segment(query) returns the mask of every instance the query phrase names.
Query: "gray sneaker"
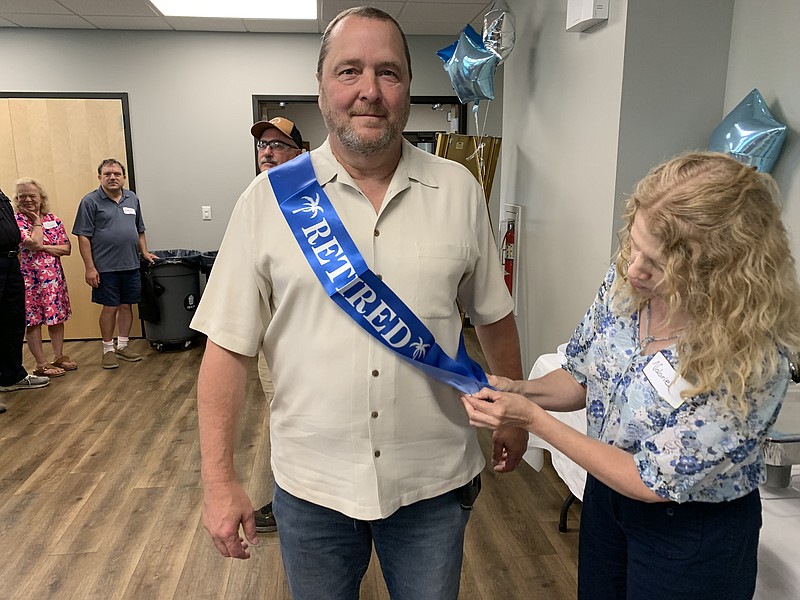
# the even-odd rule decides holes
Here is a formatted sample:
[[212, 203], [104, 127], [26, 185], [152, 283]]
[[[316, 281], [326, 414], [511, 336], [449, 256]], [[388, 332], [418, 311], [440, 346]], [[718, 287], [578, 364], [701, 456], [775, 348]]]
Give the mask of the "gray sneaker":
[[9, 386], [0, 386], [0, 392], [6, 392], [20, 390], [40, 388], [47, 386], [50, 382], [50, 378], [46, 377], [31, 375], [27, 375], [26, 377], [16, 383]]
[[118, 368], [119, 364], [116, 355], [114, 351], [110, 351], [108, 352], [104, 352], [102, 358], [102, 362], [101, 364], [103, 369], [114, 369]]
[[127, 345], [126, 347], [116, 349], [116, 355], [119, 359], [130, 362], [136, 362], [142, 360], [142, 356], [130, 349]]

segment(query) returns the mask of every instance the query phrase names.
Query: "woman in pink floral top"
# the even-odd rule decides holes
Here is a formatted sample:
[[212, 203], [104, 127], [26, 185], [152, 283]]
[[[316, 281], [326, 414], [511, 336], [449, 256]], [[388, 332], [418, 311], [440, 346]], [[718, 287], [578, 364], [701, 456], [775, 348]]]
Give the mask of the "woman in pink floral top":
[[[35, 375], [54, 377], [62, 376], [66, 370], [73, 370], [78, 366], [63, 354], [64, 334], [64, 322], [72, 315], [66, 281], [60, 258], [71, 253], [71, 244], [61, 220], [49, 212], [48, 196], [40, 182], [30, 178], [23, 178], [16, 182], [13, 200], [16, 211], [16, 220], [21, 233], [21, 244], [20, 261], [26, 289], [26, 339], [30, 350], [36, 360]], [[48, 363], [43, 350], [41, 330], [41, 325], [47, 325], [55, 357], [54, 363]]]

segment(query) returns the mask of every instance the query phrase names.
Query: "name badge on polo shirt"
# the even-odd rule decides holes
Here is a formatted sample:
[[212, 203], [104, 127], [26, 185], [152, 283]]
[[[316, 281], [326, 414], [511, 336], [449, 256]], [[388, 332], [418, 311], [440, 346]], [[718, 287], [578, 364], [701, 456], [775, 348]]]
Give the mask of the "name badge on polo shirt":
[[47, 221], [42, 223], [43, 229], [49, 229], [57, 227], [57, 222], [55, 221]]
[[134, 215], [136, 214], [136, 210], [134, 208], [128, 207], [123, 207], [123, 213], [126, 214]]
[[685, 401], [681, 397], [681, 392], [691, 387], [687, 381], [678, 375], [675, 370], [661, 351], [652, 356], [650, 360], [643, 370], [643, 373], [659, 395], [674, 408], [678, 408]]

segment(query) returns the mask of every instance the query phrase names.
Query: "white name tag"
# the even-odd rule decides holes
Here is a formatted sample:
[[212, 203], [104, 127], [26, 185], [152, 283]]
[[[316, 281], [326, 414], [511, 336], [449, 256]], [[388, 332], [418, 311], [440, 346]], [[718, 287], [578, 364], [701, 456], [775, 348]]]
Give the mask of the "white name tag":
[[136, 210], [130, 207], [123, 207], [123, 210], [124, 214], [134, 215], [136, 214]]
[[681, 392], [691, 387], [686, 380], [678, 376], [675, 370], [661, 352], [654, 354], [643, 370], [643, 372], [658, 394], [674, 408], [678, 408], [683, 402], [681, 396]]
[[49, 229], [57, 227], [57, 222], [53, 221], [47, 221], [42, 223], [43, 229]]

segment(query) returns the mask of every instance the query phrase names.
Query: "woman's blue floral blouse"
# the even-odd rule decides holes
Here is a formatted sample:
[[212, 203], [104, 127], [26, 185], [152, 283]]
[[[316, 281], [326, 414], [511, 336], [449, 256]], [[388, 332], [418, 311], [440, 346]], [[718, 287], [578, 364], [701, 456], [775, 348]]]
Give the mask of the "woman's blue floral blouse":
[[[769, 427], [773, 424], [788, 387], [789, 369], [787, 359], [779, 361], [778, 371], [762, 386], [750, 388], [747, 395], [752, 409], [745, 419], [728, 409], [719, 393], [707, 393], [688, 399], [675, 409], [657, 393], [642, 371], [653, 356], [640, 354], [638, 309], [629, 301], [617, 303], [617, 314], [611, 311], [611, 291], [616, 275], [613, 265], [608, 272], [595, 300], [569, 342], [563, 367], [587, 388], [587, 431], [589, 436], [625, 450], [633, 455], [643, 482], [660, 496], [678, 502], [721, 502], [743, 497], [765, 481], [765, 464], [761, 445]], [[677, 371], [676, 346], [660, 351]]]

